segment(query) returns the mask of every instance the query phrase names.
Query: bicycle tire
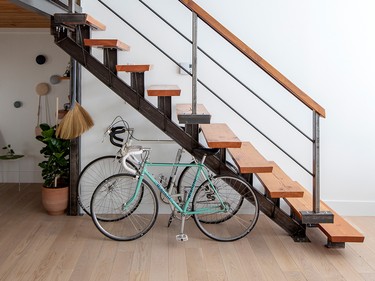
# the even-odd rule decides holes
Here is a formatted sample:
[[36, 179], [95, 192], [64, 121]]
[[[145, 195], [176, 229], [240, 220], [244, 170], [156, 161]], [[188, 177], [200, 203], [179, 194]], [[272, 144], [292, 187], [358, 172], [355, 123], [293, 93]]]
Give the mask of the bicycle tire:
[[[193, 183], [193, 181], [196, 175], [198, 167], [196, 166], [187, 166], [189, 167], [185, 167], [180, 176], [178, 181], [177, 190], [177, 194], [183, 194], [183, 188], [191, 188]], [[206, 180], [201, 173], [198, 178], [195, 185], [197, 189], [206, 181]], [[235, 214], [241, 206], [241, 205], [243, 201], [243, 197], [241, 197], [241, 199], [240, 197], [237, 205], [239, 207], [231, 210], [235, 213], [233, 214]], [[227, 161], [227, 165], [236, 173], [239, 174], [238, 170], [234, 165]], [[215, 174], [211, 171], [206, 167], [207, 174], [208, 174], [211, 179], [214, 175]], [[200, 222], [211, 223], [216, 223], [213, 221], [208, 221], [203, 220]], [[217, 223], [223, 222], [221, 221], [226, 219], [222, 217]], [[228, 213], [227, 219], [231, 218], [230, 217], [230, 214]], [[191, 204], [190, 202], [190, 206], [189, 209], [192, 209]], [[233, 190], [232, 188], [229, 190]], [[194, 163], [196, 162], [191, 162]]]
[[134, 201], [125, 207], [124, 205], [134, 194], [138, 180], [136, 176], [128, 174], [118, 174], [110, 177], [102, 182], [96, 189], [93, 194], [91, 202], [91, 216], [94, 223], [98, 230], [108, 238], [118, 241], [130, 241], [141, 237], [149, 231], [155, 223], [158, 212], [158, 201], [155, 193], [152, 187], [147, 181], [143, 180], [139, 192]]
[[[183, 194], [184, 189], [187, 188], [191, 188], [193, 184], [193, 179], [194, 181], [197, 171], [198, 167], [196, 166], [188, 166], [184, 168], [179, 177], [177, 187], [177, 194]], [[206, 180], [203, 175], [204, 174], [200, 174], [195, 184], [196, 187], [199, 187], [202, 183], [206, 181]], [[210, 170], [206, 169], [208, 176], [212, 173]], [[191, 162], [192, 165], [196, 162]]]
[[[134, 199], [134, 203], [132, 207], [127, 210], [127, 212], [121, 212], [123, 213], [116, 215], [118, 216], [105, 216], [107, 215], [102, 216], [98, 216], [98, 213], [96, 213], [96, 218], [100, 221], [105, 221], [109, 222], [121, 220], [131, 214], [132, 214], [133, 211], [137, 209], [140, 203], [143, 196], [143, 193], [144, 189], [142, 188], [138, 191], [137, 198]], [[112, 186], [114, 181], [111, 176], [109, 178], [104, 180], [100, 185]], [[92, 208], [95, 210], [100, 209], [103, 203], [97, 200], [93, 204], [99, 204], [99, 206], [95, 207]], [[92, 203], [90, 203], [90, 211], [92, 210], [91, 205]], [[131, 191], [131, 189], [128, 190]]]
[[[82, 209], [86, 214], [91, 215], [90, 210], [90, 204], [92, 195], [95, 190], [100, 183], [107, 178], [113, 175], [121, 173], [125, 173], [125, 169], [123, 167], [121, 163], [121, 158], [114, 155], [103, 156], [96, 159], [87, 164], [80, 174], [78, 180], [77, 188], [78, 194], [78, 202]], [[128, 161], [127, 162], [131, 167], [135, 168], [134, 164]]]
[[[189, 166], [184, 168], [179, 177], [177, 187], [177, 193], [180, 194], [183, 192], [183, 188], [186, 187], [191, 187], [194, 179], [197, 172], [198, 167], [196, 166]], [[238, 168], [231, 163], [227, 161], [226, 163], [229, 168], [238, 175], [239, 175], [239, 173]], [[196, 184], [195, 183], [196, 187], [199, 187], [202, 183], [206, 181], [202, 174], [198, 177]], [[210, 176], [215, 174], [206, 167], [207, 174]], [[196, 163], [194, 161], [190, 163], [192, 164]]]
[[[256, 196], [246, 181], [238, 177], [230, 176], [216, 176], [210, 180], [228, 209], [226, 212], [195, 214], [194, 219], [197, 226], [205, 235], [213, 240], [227, 242], [237, 240], [247, 235], [254, 227], [258, 219], [259, 213], [259, 206]], [[192, 204], [193, 211], [203, 208], [211, 208], [220, 207], [220, 203], [212, 189], [208, 180], [199, 187], [194, 196]], [[241, 198], [246, 198], [246, 200], [241, 200]], [[239, 206], [238, 201], [242, 201]]]

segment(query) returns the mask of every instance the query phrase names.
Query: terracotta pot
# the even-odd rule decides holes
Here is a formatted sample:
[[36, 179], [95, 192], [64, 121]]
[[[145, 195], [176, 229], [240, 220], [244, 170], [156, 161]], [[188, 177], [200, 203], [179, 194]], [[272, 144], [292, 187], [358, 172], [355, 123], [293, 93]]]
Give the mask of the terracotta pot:
[[56, 188], [52, 188], [42, 187], [42, 203], [45, 209], [49, 215], [60, 215], [64, 214], [68, 206], [68, 197], [69, 191], [68, 187]]

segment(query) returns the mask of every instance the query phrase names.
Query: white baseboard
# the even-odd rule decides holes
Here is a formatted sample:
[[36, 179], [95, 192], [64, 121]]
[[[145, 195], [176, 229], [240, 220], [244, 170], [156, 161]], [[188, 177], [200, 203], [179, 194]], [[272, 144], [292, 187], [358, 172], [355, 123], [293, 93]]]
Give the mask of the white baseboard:
[[323, 200], [326, 204], [342, 216], [375, 216], [375, 201], [349, 201], [329, 200]]
[[17, 182], [26, 183], [43, 182], [40, 171], [3, 171], [1, 172], [0, 173], [0, 182], [7, 183], [13, 183]]

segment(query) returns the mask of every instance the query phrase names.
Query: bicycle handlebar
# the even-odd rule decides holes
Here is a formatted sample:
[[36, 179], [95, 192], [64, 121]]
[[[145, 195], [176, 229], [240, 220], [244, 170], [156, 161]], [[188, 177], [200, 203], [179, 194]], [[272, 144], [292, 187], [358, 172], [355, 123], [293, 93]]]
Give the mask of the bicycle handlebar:
[[136, 174], [136, 170], [133, 169], [127, 165], [127, 158], [130, 156], [138, 155], [142, 154], [144, 150], [142, 146], [130, 146], [124, 148], [124, 155], [122, 158], [122, 164], [125, 170], [126, 170], [132, 174]]
[[119, 134], [121, 134], [125, 132], [126, 130], [124, 126], [116, 126], [118, 127], [114, 127], [110, 128], [110, 134], [109, 132], [110, 140], [111, 144], [118, 147], [122, 147], [124, 139], [117, 136]]

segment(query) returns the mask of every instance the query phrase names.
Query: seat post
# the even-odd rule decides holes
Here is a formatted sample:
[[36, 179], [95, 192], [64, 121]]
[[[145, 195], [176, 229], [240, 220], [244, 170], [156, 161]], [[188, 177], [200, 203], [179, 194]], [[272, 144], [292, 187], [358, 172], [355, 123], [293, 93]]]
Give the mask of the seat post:
[[201, 164], [204, 164], [205, 160], [207, 156], [208, 155], [204, 154], [201, 161]]

